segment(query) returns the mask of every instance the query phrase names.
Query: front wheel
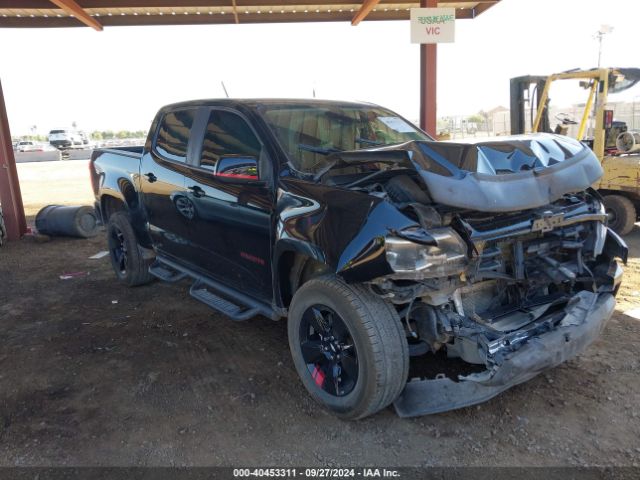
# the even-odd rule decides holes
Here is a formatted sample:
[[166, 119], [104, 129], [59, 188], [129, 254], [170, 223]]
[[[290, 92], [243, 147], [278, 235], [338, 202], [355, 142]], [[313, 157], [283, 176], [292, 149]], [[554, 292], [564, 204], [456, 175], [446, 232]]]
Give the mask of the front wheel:
[[345, 419], [358, 419], [371, 415], [384, 408], [396, 399], [404, 387], [408, 375], [409, 363], [409, 352], [405, 332], [395, 308], [360, 285], [349, 285], [333, 276], [324, 276], [307, 281], [295, 294], [291, 303], [288, 321], [288, 339], [295, 367], [304, 385], [314, 399], [338, 416]]
[[142, 250], [138, 243], [127, 213], [122, 211], [112, 213], [109, 219], [107, 227], [107, 237], [110, 256], [112, 266], [119, 280], [129, 286], [133, 286], [142, 285], [150, 282], [154, 278], [148, 271], [150, 262], [145, 258]]

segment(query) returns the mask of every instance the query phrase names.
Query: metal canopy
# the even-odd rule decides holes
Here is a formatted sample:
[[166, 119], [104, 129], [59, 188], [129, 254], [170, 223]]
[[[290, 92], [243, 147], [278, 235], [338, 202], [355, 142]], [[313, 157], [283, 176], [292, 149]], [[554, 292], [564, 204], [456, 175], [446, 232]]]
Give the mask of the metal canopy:
[[[99, 31], [104, 26], [118, 26], [263, 23], [348, 21], [355, 25], [364, 19], [369, 20], [408, 20], [410, 9], [420, 6], [420, 2], [410, 2], [399, 0], [368, 0], [360, 1], [330, 0], [325, 1], [309, 0], [276, 1], [272, 0], [189, 0], [181, 2], [173, 0], [0, 0], [0, 27], [28, 28], [90, 26]], [[473, 19], [500, 0], [437, 0], [437, 6], [456, 8], [456, 19]]]
[[[472, 19], [496, 4], [501, 0], [421, 0], [417, 2], [409, 2], [398, 0], [351, 0], [350, 4], [343, 0], [329, 0], [322, 2], [315, 0], [293, 0], [279, 3], [273, 0], [167, 0], [0, 0], [0, 28], [35, 28], [88, 26], [100, 32], [106, 26], [280, 23], [303, 22], [350, 22], [355, 26], [363, 20], [408, 20], [411, 7], [455, 7], [457, 19]], [[9, 240], [16, 240], [26, 233], [27, 229], [6, 111], [2, 91], [0, 86], [0, 203], [4, 211]], [[421, 101], [420, 124], [423, 129], [435, 136], [436, 125], [436, 59], [437, 45], [420, 45], [421, 57]]]

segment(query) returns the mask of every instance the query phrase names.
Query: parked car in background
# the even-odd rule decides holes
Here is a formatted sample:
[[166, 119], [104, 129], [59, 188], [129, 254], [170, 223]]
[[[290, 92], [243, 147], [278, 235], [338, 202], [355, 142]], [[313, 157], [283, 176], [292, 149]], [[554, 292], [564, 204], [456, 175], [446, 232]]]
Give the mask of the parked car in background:
[[20, 141], [15, 144], [14, 149], [15, 151], [19, 152], [42, 151], [44, 150], [44, 146], [39, 142], [32, 141], [28, 140], [23, 140], [25, 141]]
[[61, 129], [54, 129], [49, 132], [49, 143], [58, 149], [84, 145], [85, 143], [81, 133], [71, 128], [63, 128]]

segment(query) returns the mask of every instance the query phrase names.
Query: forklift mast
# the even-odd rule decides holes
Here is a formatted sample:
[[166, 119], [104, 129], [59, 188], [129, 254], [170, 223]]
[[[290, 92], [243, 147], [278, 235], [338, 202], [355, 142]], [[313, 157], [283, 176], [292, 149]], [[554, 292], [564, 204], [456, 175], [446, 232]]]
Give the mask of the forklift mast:
[[[640, 68], [598, 68], [586, 70], [575, 69], [546, 76], [522, 76], [510, 79], [511, 133], [515, 135], [531, 132], [550, 132], [550, 94], [552, 83], [562, 80], [573, 80], [578, 82], [578, 87], [584, 89], [587, 95], [586, 102], [575, 106], [583, 111], [579, 122], [567, 116], [563, 118], [559, 114], [555, 117], [559, 122], [554, 133], [567, 135], [569, 130], [568, 125], [577, 125], [577, 131], [572, 132], [572, 136], [588, 145], [602, 164], [603, 176], [593, 186], [602, 196], [608, 219], [608, 226], [621, 235], [629, 234], [640, 217], [640, 166], [640, 151], [634, 149], [637, 139], [640, 144], [640, 133], [628, 132], [626, 122], [614, 121], [614, 110], [608, 107], [608, 95], [627, 90], [640, 83]], [[630, 146], [622, 150], [618, 145], [619, 136], [626, 133], [625, 138]]]
[[[540, 98], [545, 87], [548, 76], [536, 76], [529, 75], [512, 78], [510, 81], [510, 105], [511, 117], [510, 119], [512, 135], [526, 133], [526, 111], [528, 107], [531, 113], [530, 126], [534, 123], [534, 115], [538, 108]], [[550, 132], [550, 124], [548, 115], [545, 115], [540, 126], [539, 131]]]

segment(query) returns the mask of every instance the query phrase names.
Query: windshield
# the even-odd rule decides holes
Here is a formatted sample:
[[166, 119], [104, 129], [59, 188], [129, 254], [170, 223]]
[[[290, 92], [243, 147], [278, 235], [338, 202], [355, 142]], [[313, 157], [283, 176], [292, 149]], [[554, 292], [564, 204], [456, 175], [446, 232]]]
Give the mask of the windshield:
[[379, 107], [363, 105], [341, 105], [337, 104], [317, 105], [285, 104], [281, 105], [265, 105], [261, 112], [264, 118], [288, 156], [293, 168], [306, 173], [316, 173], [332, 161], [326, 157], [332, 153], [357, 150], [406, 142], [412, 140], [432, 140], [427, 135], [391, 111]]

